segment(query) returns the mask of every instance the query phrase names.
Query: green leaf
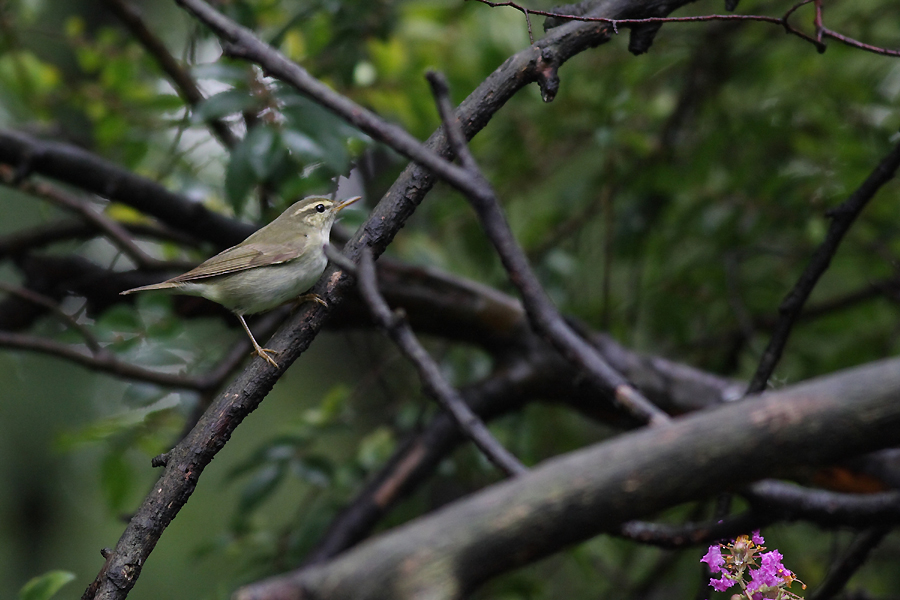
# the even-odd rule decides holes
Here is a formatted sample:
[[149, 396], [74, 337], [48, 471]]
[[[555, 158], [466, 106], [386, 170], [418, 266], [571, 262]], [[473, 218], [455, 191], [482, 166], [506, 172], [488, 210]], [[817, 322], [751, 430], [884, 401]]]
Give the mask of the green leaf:
[[279, 145], [279, 136], [274, 130], [268, 127], [256, 127], [250, 131], [243, 142], [247, 149], [248, 155], [247, 159], [254, 175], [258, 181], [263, 181], [270, 175], [277, 160], [278, 154], [282, 149]]
[[75, 574], [66, 571], [58, 570], [54, 570], [33, 578], [22, 587], [19, 593], [19, 600], [47, 600], [51, 598], [65, 585], [75, 579]]
[[282, 132], [282, 140], [285, 146], [296, 156], [306, 162], [315, 162], [323, 159], [323, 152], [321, 147], [316, 142], [303, 132], [292, 129], [288, 129]]
[[197, 80], [213, 80], [231, 84], [237, 87], [245, 86], [248, 78], [248, 70], [246, 66], [241, 64], [232, 64], [222, 61], [214, 63], [208, 63], [194, 66], [191, 70], [192, 73]]
[[282, 111], [286, 118], [285, 131], [294, 131], [309, 138], [321, 149], [319, 154], [328, 167], [336, 173], [344, 173], [349, 167], [350, 156], [347, 147], [347, 140], [352, 137], [365, 137], [333, 114], [311, 101], [290, 90], [282, 88], [275, 94], [283, 104]]
[[201, 123], [213, 119], [219, 118], [249, 109], [258, 102], [246, 89], [231, 89], [207, 98], [196, 107], [192, 115], [192, 122]]
[[282, 462], [268, 464], [258, 470], [242, 490], [239, 503], [239, 512], [245, 515], [253, 510], [271, 495], [283, 478], [287, 471], [287, 465]]

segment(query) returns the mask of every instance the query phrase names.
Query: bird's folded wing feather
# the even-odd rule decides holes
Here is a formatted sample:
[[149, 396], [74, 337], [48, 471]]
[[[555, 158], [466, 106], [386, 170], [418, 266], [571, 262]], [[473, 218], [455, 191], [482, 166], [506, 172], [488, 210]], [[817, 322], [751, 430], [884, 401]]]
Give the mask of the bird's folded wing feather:
[[258, 242], [248, 246], [236, 246], [228, 249], [212, 257], [194, 269], [169, 280], [172, 283], [184, 282], [237, 272], [257, 267], [279, 264], [293, 260], [297, 258], [304, 253], [309, 245], [309, 241], [302, 243], [295, 241], [290, 244], [262, 244]]

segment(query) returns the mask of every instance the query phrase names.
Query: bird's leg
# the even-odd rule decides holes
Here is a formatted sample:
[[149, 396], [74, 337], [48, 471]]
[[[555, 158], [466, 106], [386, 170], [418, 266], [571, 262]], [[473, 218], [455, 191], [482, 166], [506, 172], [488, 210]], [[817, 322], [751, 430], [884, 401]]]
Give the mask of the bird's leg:
[[314, 301], [319, 304], [327, 308], [328, 306], [327, 302], [323, 298], [317, 294], [313, 293], [309, 293], [301, 296], [297, 299], [295, 307], [307, 301]]
[[256, 341], [247, 324], [243, 316], [238, 314], [237, 316], [250, 339], [255, 349], [257, 355], [263, 358], [273, 366], [278, 368], [278, 364], [276, 362], [268, 353], [278, 354], [278, 351], [261, 347]]

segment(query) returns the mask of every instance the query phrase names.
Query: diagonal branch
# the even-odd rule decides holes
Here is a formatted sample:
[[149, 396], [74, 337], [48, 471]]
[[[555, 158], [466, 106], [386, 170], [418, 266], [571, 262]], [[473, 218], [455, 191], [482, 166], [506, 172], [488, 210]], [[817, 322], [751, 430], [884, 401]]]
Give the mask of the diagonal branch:
[[594, 348], [572, 330], [553, 305], [530, 266], [527, 257], [514, 238], [494, 192], [480, 171], [465, 142], [465, 137], [454, 121], [446, 82], [442, 75], [431, 71], [427, 76], [435, 96], [444, 126], [454, 152], [469, 175], [469, 183], [464, 191], [476, 212], [487, 235], [500, 257], [512, 282], [522, 295], [524, 306], [535, 328], [544, 336], [567, 358], [582, 368], [598, 389], [610, 394], [620, 406], [644, 422], [660, 425], [669, 421], [668, 415], [650, 402], [617, 372], [608, 365]]
[[808, 596], [809, 600], [824, 600], [836, 596], [843, 590], [850, 579], [865, 563], [869, 555], [883, 540], [891, 531], [892, 527], [883, 524], [873, 526], [862, 532], [854, 539], [846, 553], [832, 564], [826, 577], [819, 586]]
[[784, 350], [792, 329], [812, 291], [829, 266], [845, 235], [867, 204], [882, 187], [893, 178], [900, 164], [900, 143], [898, 143], [845, 202], [826, 213], [832, 220], [824, 241], [813, 254], [808, 265], [793, 288], [784, 299], [779, 307], [779, 316], [768, 344], [747, 390], [747, 394], [755, 394], [764, 390]]
[[496, 440], [478, 416], [469, 408], [460, 395], [441, 374], [440, 368], [419, 342], [401, 313], [392, 312], [379, 291], [371, 252], [367, 248], [362, 254], [357, 273], [360, 293], [368, 305], [376, 321], [388, 334], [416, 368], [426, 390], [454, 419], [459, 427], [473, 442], [488, 460], [510, 477], [527, 473], [527, 468]]
[[[108, 9], [115, 14], [156, 61], [160, 68], [168, 75], [182, 99], [194, 109], [205, 99], [196, 82], [168, 50], [165, 45], [146, 25], [138, 9], [124, 0], [102, 0]], [[233, 148], [239, 141], [225, 122], [217, 118], [209, 118], [207, 123], [214, 134], [225, 147]]]

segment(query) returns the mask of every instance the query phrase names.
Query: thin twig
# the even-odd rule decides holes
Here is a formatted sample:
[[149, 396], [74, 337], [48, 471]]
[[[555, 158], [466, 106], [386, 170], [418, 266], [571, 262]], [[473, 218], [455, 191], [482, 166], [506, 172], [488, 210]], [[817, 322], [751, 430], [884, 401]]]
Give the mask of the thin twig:
[[459, 427], [473, 442], [488, 460], [509, 476], [517, 476], [525, 473], [529, 470], [496, 440], [484, 424], [464, 401], [457, 390], [442, 376], [439, 366], [420, 343], [401, 313], [392, 311], [379, 292], [371, 250], [364, 249], [356, 272], [360, 293], [368, 305], [374, 318], [417, 369], [425, 389], [455, 420]]
[[[561, 20], [608, 23], [617, 35], [619, 26], [661, 23], [685, 23], [719, 21], [753, 21], [781, 25], [787, 32], [813, 44], [820, 53], [826, 50], [822, 38], [831, 38], [851, 47], [886, 56], [900, 57], [900, 50], [893, 50], [867, 44], [835, 32], [823, 26], [820, 0], [803, 0], [792, 6], [783, 16], [718, 14], [683, 17], [657, 17], [630, 19], [616, 19], [560, 13], [529, 8], [512, 1], [494, 2], [487, 0], [476, 0], [481, 3], [491, 7], [510, 7], [523, 13], [530, 24], [529, 15], [538, 15]], [[816, 28], [815, 38], [792, 26], [789, 22], [790, 17], [799, 7], [812, 2], [816, 2], [816, 15], [814, 23]]]
[[[115, 355], [104, 348], [90, 330], [64, 311], [54, 300], [34, 291], [0, 282], [0, 289], [48, 309], [81, 336], [91, 354], [86, 354], [70, 345], [62, 344], [48, 339], [9, 332], [0, 332], [0, 345], [38, 352], [67, 359], [95, 371], [108, 373], [124, 379], [131, 379], [163, 386], [204, 392], [218, 388], [227, 376], [242, 363], [249, 351], [249, 342], [243, 337], [212, 371], [200, 376], [172, 375], [142, 368], [120, 360]], [[274, 328], [274, 322], [269, 321], [267, 316], [267, 328]]]
[[433, 91], [448, 139], [461, 164], [468, 174], [470, 183], [465, 190], [467, 197], [475, 210], [487, 235], [497, 251], [512, 282], [520, 290], [525, 308], [535, 328], [548, 339], [561, 353], [584, 369], [598, 388], [611, 394], [617, 403], [643, 422], [658, 425], [669, 421], [668, 415], [643, 397], [624, 377], [609, 366], [594, 348], [574, 332], [555, 308], [532, 270], [525, 254], [515, 240], [492, 188], [481, 173], [466, 144], [464, 135], [454, 119], [446, 81], [438, 72], [429, 72], [427, 76]]
[[95, 354], [103, 350], [99, 342], [89, 329], [77, 321], [74, 317], [63, 311], [59, 304], [52, 299], [29, 289], [11, 285], [4, 282], [0, 282], [0, 289], [9, 293], [15, 295], [28, 301], [48, 309], [70, 327], [78, 332], [91, 352]]
[[617, 534], [632, 541], [662, 548], [672, 549], [693, 546], [735, 536], [759, 528], [775, 520], [771, 515], [751, 510], [743, 513], [707, 522], [692, 522], [677, 524], [630, 521], [622, 524]]
[[779, 316], [768, 345], [763, 353], [756, 371], [747, 389], [747, 394], [759, 393], [765, 389], [786, 345], [792, 329], [813, 289], [829, 266], [844, 236], [853, 224], [857, 217], [882, 186], [893, 178], [900, 164], [900, 143], [898, 143], [845, 202], [826, 213], [832, 220], [825, 238], [813, 254], [808, 265], [794, 286], [779, 306]]
[[[103, 0], [107, 7], [115, 14], [156, 61], [160, 67], [170, 78], [179, 94], [193, 109], [206, 99], [192, 77], [172, 55], [161, 40], [146, 26], [138, 9], [123, 0]], [[224, 121], [216, 118], [209, 118], [206, 122], [219, 140], [226, 148], [233, 148], [239, 140]]]
[[14, 183], [14, 174], [12, 169], [5, 165], [0, 165], [0, 175], [5, 183], [27, 193], [40, 197], [68, 210], [73, 211], [107, 235], [112, 243], [128, 256], [142, 269], [158, 270], [171, 265], [147, 255], [133, 240], [131, 236], [124, 226], [103, 214], [96, 211], [85, 202], [48, 183], [40, 182], [22, 181]]
[[157, 372], [139, 367], [127, 362], [118, 360], [115, 355], [103, 349], [90, 354], [86, 354], [69, 345], [61, 344], [45, 338], [8, 332], [0, 330], [0, 346], [41, 353], [62, 358], [96, 371], [106, 373], [126, 379], [142, 381], [167, 387], [201, 391], [209, 387], [208, 379], [182, 375]]

